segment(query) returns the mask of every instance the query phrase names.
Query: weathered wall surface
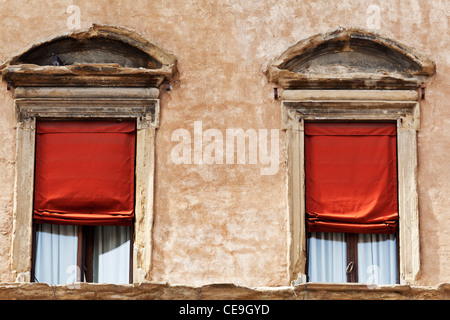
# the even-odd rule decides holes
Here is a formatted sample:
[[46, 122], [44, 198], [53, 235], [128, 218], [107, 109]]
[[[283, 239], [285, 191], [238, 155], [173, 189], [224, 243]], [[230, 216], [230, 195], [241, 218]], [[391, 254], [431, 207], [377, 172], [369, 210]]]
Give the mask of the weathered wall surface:
[[[450, 173], [449, 169], [450, 129], [449, 83], [450, 59], [448, 29], [450, 4], [446, 0], [347, 1], [244, 0], [197, 1], [193, 0], [140, 0], [52, 1], [0, 0], [0, 62], [45, 39], [69, 32], [74, 12], [66, 13], [72, 3], [80, 8], [80, 28], [86, 29], [94, 23], [119, 26], [136, 31], [153, 43], [174, 54], [178, 59], [179, 73], [172, 84], [173, 90], [161, 96], [161, 120], [156, 139], [155, 210], [152, 281], [192, 285], [224, 282], [247, 286], [287, 286], [287, 232], [286, 157], [283, 132], [279, 134], [280, 152], [278, 169], [274, 175], [261, 175], [262, 164], [174, 164], [170, 157], [172, 148], [178, 143], [171, 141], [171, 134], [178, 128], [187, 129], [194, 137], [194, 122], [201, 121], [203, 131], [215, 128], [224, 134], [228, 128], [256, 129], [280, 129], [280, 101], [273, 100], [273, 89], [263, 72], [268, 61], [294, 43], [309, 36], [343, 27], [367, 28], [415, 48], [432, 59], [437, 64], [437, 74], [428, 84], [426, 98], [421, 104], [421, 130], [419, 134], [419, 190], [422, 273], [418, 285], [433, 285], [450, 281], [450, 214]], [[0, 282], [13, 281], [9, 265], [12, 219], [15, 140], [13, 101], [4, 81], [0, 87]]]

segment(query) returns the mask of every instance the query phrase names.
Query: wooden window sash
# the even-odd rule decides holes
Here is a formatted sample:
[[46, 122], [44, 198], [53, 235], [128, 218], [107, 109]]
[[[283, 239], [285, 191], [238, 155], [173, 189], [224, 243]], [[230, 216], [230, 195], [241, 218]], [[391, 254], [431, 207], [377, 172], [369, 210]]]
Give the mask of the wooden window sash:
[[346, 272], [347, 276], [347, 282], [354, 283], [358, 282], [358, 253], [357, 246], [358, 234], [354, 233], [346, 233], [347, 260]]

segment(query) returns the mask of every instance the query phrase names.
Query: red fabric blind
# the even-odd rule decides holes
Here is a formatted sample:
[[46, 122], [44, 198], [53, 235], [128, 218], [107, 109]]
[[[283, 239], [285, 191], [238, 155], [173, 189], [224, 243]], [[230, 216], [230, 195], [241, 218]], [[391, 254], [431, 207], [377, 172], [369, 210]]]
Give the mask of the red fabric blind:
[[396, 123], [359, 123], [355, 122], [343, 123], [307, 122], [305, 126], [305, 177], [307, 226], [309, 231], [314, 232], [382, 233], [392, 233], [396, 232], [398, 218], [397, 187]]
[[43, 121], [37, 123], [35, 185], [34, 218], [37, 223], [73, 224], [84, 225], [130, 225], [134, 216], [134, 179], [135, 157], [135, 121]]

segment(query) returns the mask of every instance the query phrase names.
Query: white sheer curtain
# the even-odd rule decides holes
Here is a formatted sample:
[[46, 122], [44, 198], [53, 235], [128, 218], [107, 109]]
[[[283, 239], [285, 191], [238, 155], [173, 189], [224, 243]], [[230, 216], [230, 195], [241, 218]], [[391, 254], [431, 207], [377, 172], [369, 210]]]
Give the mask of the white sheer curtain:
[[[51, 284], [67, 284], [77, 282], [78, 227], [73, 225], [36, 224], [36, 233], [35, 268], [34, 274], [35, 280], [39, 282]], [[95, 226], [94, 231], [93, 254], [92, 258], [93, 264], [93, 282], [118, 284], [129, 283], [130, 269], [130, 246], [131, 228], [127, 226]]]
[[124, 226], [99, 226], [94, 229], [93, 267], [93, 281], [100, 283], [107, 283], [122, 284], [129, 283], [130, 251], [130, 227]]
[[311, 232], [308, 242], [308, 247], [309, 257], [308, 261], [309, 281], [314, 282], [343, 283], [347, 282], [346, 267], [346, 248], [345, 233], [325, 233]]
[[393, 284], [397, 283], [397, 251], [396, 238], [395, 234], [358, 234], [358, 282], [363, 283], [380, 285], [385, 284]]
[[76, 282], [77, 270], [77, 246], [78, 242], [77, 231], [77, 226], [68, 225], [36, 224], [36, 249], [34, 278], [38, 282], [53, 284], [64, 284]]
[[[358, 261], [358, 282], [363, 283], [377, 285], [397, 283], [397, 251], [396, 238], [395, 234], [358, 234], [358, 241], [357, 249]], [[347, 261], [347, 255], [345, 233], [319, 233], [311, 232], [308, 241], [308, 264], [309, 282], [347, 283], [346, 267]]]

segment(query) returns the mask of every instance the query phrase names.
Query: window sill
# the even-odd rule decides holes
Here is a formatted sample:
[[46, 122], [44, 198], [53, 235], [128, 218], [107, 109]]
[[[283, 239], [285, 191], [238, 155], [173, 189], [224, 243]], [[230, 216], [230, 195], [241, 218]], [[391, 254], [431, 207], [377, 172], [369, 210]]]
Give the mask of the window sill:
[[53, 286], [42, 283], [0, 283], [0, 300], [16, 299], [29, 300], [44, 300], [48, 299], [69, 300], [82, 299], [91, 300], [95, 299], [128, 300], [142, 299], [149, 300], [176, 300], [180, 299], [187, 300], [261, 300], [265, 299], [274, 300], [425, 300], [441, 300], [450, 298], [450, 283], [443, 283], [433, 286], [387, 285], [374, 288], [364, 284], [348, 284], [312, 283], [301, 284], [294, 287], [249, 287], [232, 284], [210, 284], [201, 286], [175, 285], [164, 283], [143, 282], [123, 285], [88, 283], [78, 283]]

